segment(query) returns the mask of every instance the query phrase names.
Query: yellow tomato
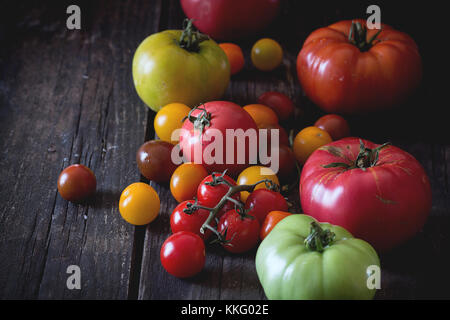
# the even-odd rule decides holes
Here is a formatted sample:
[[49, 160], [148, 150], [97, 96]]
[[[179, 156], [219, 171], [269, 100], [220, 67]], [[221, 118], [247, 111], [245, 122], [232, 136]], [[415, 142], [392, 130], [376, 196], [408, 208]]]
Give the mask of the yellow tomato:
[[186, 200], [192, 200], [197, 193], [197, 189], [202, 180], [209, 174], [204, 167], [200, 164], [190, 163], [185, 163], [177, 167], [171, 178], [170, 185], [170, 189], [173, 196], [179, 203]]
[[[262, 166], [251, 166], [242, 171], [237, 180], [237, 185], [246, 185], [253, 184], [261, 180], [265, 179], [269, 179], [275, 184], [279, 186], [279, 181], [276, 175], [270, 168]], [[242, 191], [240, 195], [241, 195], [241, 201], [245, 202], [250, 193], [246, 191]], [[256, 186], [254, 190], [261, 189], [267, 189], [266, 185], [265, 183], [261, 183]]]
[[243, 107], [243, 109], [247, 111], [253, 119], [258, 127], [260, 127], [266, 125], [277, 125], [278, 123], [278, 117], [274, 111], [269, 107], [261, 104], [251, 104]]
[[299, 163], [304, 164], [308, 158], [315, 150], [324, 145], [332, 142], [332, 138], [326, 131], [314, 126], [310, 126], [305, 128], [299, 132], [296, 136], [294, 140], [293, 146], [293, 150], [296, 158]]
[[138, 182], [130, 185], [124, 189], [120, 197], [119, 204], [119, 210], [124, 220], [133, 225], [145, 225], [153, 221], [158, 215], [160, 208], [160, 200], [158, 194], [149, 184]]
[[189, 107], [184, 104], [180, 103], [170, 103], [159, 110], [156, 115], [154, 119], [154, 125], [155, 131], [158, 137], [162, 140], [173, 144], [177, 144], [179, 135], [176, 135], [176, 139], [172, 139], [172, 133], [177, 129], [181, 129], [183, 122], [183, 120], [188, 114], [191, 110]]
[[254, 66], [258, 69], [262, 71], [270, 71], [274, 69], [280, 65], [282, 61], [283, 57], [283, 51], [279, 43], [272, 39], [264, 38], [257, 41], [252, 48], [251, 55], [251, 59]]

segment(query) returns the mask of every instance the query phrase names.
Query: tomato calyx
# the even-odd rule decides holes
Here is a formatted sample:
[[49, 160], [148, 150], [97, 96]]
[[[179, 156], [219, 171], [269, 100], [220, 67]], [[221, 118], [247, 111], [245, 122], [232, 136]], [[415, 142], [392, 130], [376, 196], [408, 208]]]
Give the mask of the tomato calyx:
[[194, 28], [192, 23], [193, 19], [185, 19], [183, 23], [183, 31], [180, 37], [179, 42], [179, 46], [184, 49], [190, 52], [199, 52], [200, 48], [199, 45], [202, 41], [209, 40], [209, 36], [201, 33]]
[[[193, 124], [194, 130], [199, 130], [201, 134], [202, 133], [204, 132], [205, 127], [209, 127], [211, 124], [211, 113], [208, 112], [204, 107], [196, 106], [191, 110], [186, 118], [184, 118], [188, 120]], [[193, 117], [192, 112], [196, 110], [201, 110], [201, 112], [198, 116], [194, 116]]]
[[382, 29], [380, 28], [377, 33], [375, 33], [368, 41], [367, 38], [367, 27], [363, 26], [360, 22], [356, 22], [352, 21], [352, 25], [351, 25], [348, 37], [348, 41], [352, 44], [354, 45], [362, 52], [368, 51], [374, 44], [374, 42], [379, 34], [381, 33]]
[[347, 170], [359, 168], [365, 171], [368, 168], [376, 166], [378, 162], [379, 158], [379, 154], [380, 150], [392, 144], [387, 142], [373, 149], [367, 148], [364, 144], [360, 138], [360, 150], [356, 159], [351, 164], [343, 162], [334, 162], [321, 167], [328, 168], [341, 167]]
[[309, 235], [305, 238], [304, 243], [307, 248], [312, 251], [316, 251], [320, 253], [323, 252], [325, 248], [329, 246], [334, 242], [335, 238], [335, 233], [328, 229], [324, 229], [316, 222], [311, 222], [311, 227]]

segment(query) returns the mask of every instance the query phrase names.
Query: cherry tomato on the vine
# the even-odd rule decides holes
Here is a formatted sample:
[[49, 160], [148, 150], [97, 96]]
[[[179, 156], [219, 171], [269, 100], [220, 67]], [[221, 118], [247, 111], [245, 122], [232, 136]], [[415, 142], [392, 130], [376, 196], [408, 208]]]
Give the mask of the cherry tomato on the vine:
[[339, 140], [346, 137], [350, 136], [350, 129], [347, 121], [342, 117], [336, 114], [328, 114], [323, 116], [316, 121], [314, 125], [315, 126], [328, 132], [333, 140]]
[[245, 62], [243, 53], [240, 47], [237, 45], [233, 43], [221, 43], [219, 45], [225, 53], [227, 55], [230, 65], [231, 76], [232, 75], [237, 74], [244, 66]]
[[181, 231], [172, 235], [166, 239], [161, 248], [160, 255], [160, 260], [165, 270], [172, 275], [179, 278], [184, 278], [191, 277], [199, 273], [203, 269], [205, 262], [205, 248], [204, 241], [196, 234], [186, 231]]
[[273, 109], [277, 114], [280, 121], [287, 120], [293, 114], [295, 107], [294, 103], [292, 101], [289, 97], [282, 93], [274, 91], [269, 91], [262, 94], [258, 99], [258, 103], [265, 105]]
[[172, 144], [165, 141], [157, 140], [151, 140], [144, 143], [139, 149], [136, 156], [137, 163], [139, 170], [143, 176], [150, 180], [157, 182], [165, 182], [169, 181], [177, 166], [172, 161], [171, 156], [172, 150], [174, 146]]
[[249, 217], [243, 217], [233, 209], [227, 212], [219, 219], [218, 230], [223, 236], [226, 231], [225, 241], [227, 241], [221, 245], [228, 251], [234, 253], [241, 253], [251, 249], [259, 242], [259, 235], [260, 225], [257, 218]]
[[283, 196], [279, 193], [271, 190], [263, 189], [259, 189], [252, 192], [248, 197], [245, 203], [245, 209], [251, 210], [247, 213], [257, 218], [260, 224], [263, 223], [266, 216], [269, 212], [277, 210], [280, 211], [288, 211], [288, 206], [287, 202]]
[[178, 202], [193, 199], [196, 195], [198, 187], [201, 182], [208, 174], [206, 170], [202, 165], [193, 163], [185, 163], [177, 167], [172, 176], [170, 182], [170, 189], [173, 196]]
[[130, 185], [124, 189], [120, 197], [119, 204], [119, 211], [124, 220], [133, 225], [145, 225], [153, 221], [158, 215], [160, 208], [160, 200], [158, 195], [154, 189], [148, 184], [142, 182], [138, 182]]
[[[184, 104], [180, 103], [171, 103], [166, 105], [158, 111], [154, 119], [154, 126], [155, 132], [160, 139], [164, 141], [169, 142], [173, 144], [177, 144], [179, 139], [179, 135], [175, 134], [174, 131], [181, 128], [183, 124], [183, 119], [187, 116], [191, 109]], [[175, 138], [173, 139], [172, 134], [174, 133]]]
[[57, 184], [58, 191], [62, 197], [66, 200], [75, 202], [83, 200], [95, 193], [96, 187], [96, 179], [95, 175], [92, 170], [85, 166], [80, 164], [74, 164], [64, 169], [60, 174], [58, 179]]
[[262, 225], [261, 224], [260, 235], [260, 239], [263, 240], [270, 232], [275, 226], [276, 224], [286, 217], [292, 214], [293, 213], [282, 211], [272, 211], [267, 214], [267, 215]]
[[174, 234], [181, 231], [188, 231], [194, 233], [198, 235], [203, 239], [207, 239], [211, 235], [212, 231], [206, 228], [204, 235], [199, 231], [205, 221], [208, 217], [210, 213], [209, 211], [201, 208], [197, 209], [190, 214], [183, 211], [188, 208], [188, 203], [194, 204], [195, 203], [194, 199], [182, 202], [176, 206], [171, 215], [170, 220], [171, 229]]
[[254, 66], [258, 69], [262, 71], [270, 71], [274, 69], [280, 65], [282, 61], [283, 57], [283, 52], [282, 48], [279, 43], [272, 39], [264, 38], [257, 41], [253, 46], [251, 52], [251, 59]]
[[[252, 166], [242, 171], [238, 178], [237, 183], [239, 185], [246, 185], [253, 184], [265, 179], [271, 180], [275, 184], [279, 186], [279, 181], [276, 175], [270, 168], [262, 166]], [[241, 201], [245, 202], [249, 196], [249, 192], [244, 191], [240, 193]], [[256, 185], [255, 190], [264, 188], [267, 189], [267, 185], [263, 182]]]
[[314, 126], [310, 126], [305, 128], [299, 132], [296, 136], [294, 140], [293, 149], [295, 156], [297, 160], [300, 164], [304, 164], [308, 158], [315, 150], [324, 145], [332, 142], [331, 136], [324, 130]]

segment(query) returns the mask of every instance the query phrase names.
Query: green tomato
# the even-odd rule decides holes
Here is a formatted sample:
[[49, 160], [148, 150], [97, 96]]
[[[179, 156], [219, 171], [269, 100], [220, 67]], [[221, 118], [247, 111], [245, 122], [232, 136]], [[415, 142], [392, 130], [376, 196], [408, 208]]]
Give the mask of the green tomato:
[[368, 289], [367, 281], [372, 272], [370, 266], [380, 266], [378, 255], [374, 249], [367, 242], [355, 238], [347, 231], [341, 227], [323, 223], [319, 223], [312, 217], [302, 214], [296, 214], [287, 217], [279, 222], [259, 246], [256, 257], [256, 269], [260, 281], [268, 299], [304, 300], [337, 299], [372, 299], [375, 293], [375, 289]]
[[[135, 53], [133, 60], [132, 69], [134, 84], [139, 96], [152, 110], [157, 111], [164, 106], [170, 103], [183, 103], [191, 107], [210, 101], [219, 99], [224, 93], [228, 85], [230, 77], [230, 66], [226, 55], [216, 42], [197, 32], [185, 29], [185, 33], [181, 30], [168, 30], [151, 35], [140, 44]], [[190, 22], [187, 28], [191, 28]]]

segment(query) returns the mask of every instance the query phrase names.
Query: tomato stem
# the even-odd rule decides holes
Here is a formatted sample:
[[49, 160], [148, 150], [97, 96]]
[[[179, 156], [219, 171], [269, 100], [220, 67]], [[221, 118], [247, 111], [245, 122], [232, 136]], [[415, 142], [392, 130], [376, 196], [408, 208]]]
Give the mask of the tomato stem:
[[183, 31], [180, 37], [179, 42], [180, 47], [185, 49], [190, 52], [199, 52], [200, 49], [199, 44], [205, 40], [209, 40], [208, 36], [199, 32], [199, 31], [195, 30], [192, 23], [193, 19], [185, 19], [183, 23]]
[[312, 251], [323, 252], [326, 247], [331, 245], [335, 238], [335, 234], [328, 229], [324, 229], [316, 222], [312, 222], [311, 225], [310, 233], [304, 241], [305, 246]]
[[367, 38], [367, 28], [366, 26], [362, 26], [360, 22], [356, 22], [352, 21], [352, 24], [349, 31], [348, 37], [348, 41], [352, 44], [356, 46], [360, 51], [364, 52], [369, 50], [374, 44], [374, 42], [379, 34], [381, 33], [382, 29], [379, 29], [368, 41]]
[[[205, 127], [209, 127], [212, 124], [210, 123], [211, 117], [211, 113], [207, 112], [207, 110], [203, 107], [197, 106], [193, 108], [192, 108], [186, 118], [193, 124], [195, 130], [200, 130], [200, 133], [203, 133]], [[201, 112], [198, 116], [194, 116], [193, 117], [192, 112], [196, 110], [201, 110]]]

